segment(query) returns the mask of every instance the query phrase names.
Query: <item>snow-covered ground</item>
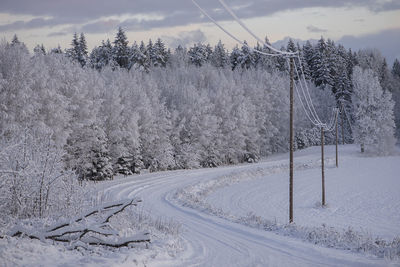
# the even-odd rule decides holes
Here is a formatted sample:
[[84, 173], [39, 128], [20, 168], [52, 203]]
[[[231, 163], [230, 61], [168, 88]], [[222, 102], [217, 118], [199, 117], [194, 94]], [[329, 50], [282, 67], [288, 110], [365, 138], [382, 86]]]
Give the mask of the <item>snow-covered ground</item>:
[[[321, 208], [321, 168], [306, 169], [295, 172], [294, 179], [294, 215], [296, 224], [307, 226], [319, 226], [323, 224], [337, 228], [346, 228], [351, 227], [355, 230], [388, 239], [392, 239], [400, 234], [400, 156], [384, 157], [362, 157], [353, 153], [356, 148], [351, 146], [340, 148], [340, 168], [335, 168], [334, 155], [334, 146], [327, 148], [328, 159], [329, 163], [325, 172], [327, 208]], [[270, 175], [262, 175], [253, 180], [236, 184], [216, 190], [207, 197], [206, 201], [215, 207], [232, 214], [245, 216], [250, 212], [280, 223], [286, 223], [288, 219], [288, 172], [283, 170]], [[303, 151], [304, 156], [296, 161], [311, 162], [317, 159], [321, 150], [317, 147]]]
[[[340, 168], [334, 168], [334, 147], [327, 147], [326, 189], [328, 207], [320, 208], [320, 175], [319, 148], [311, 148], [295, 153], [294, 215], [296, 225], [287, 227], [288, 193], [288, 162], [287, 155], [274, 156], [260, 163], [210, 169], [163, 172], [129, 177], [99, 184], [98, 189], [102, 198], [113, 200], [139, 196], [143, 201], [143, 209], [167, 221], [171, 219], [182, 224], [180, 242], [169, 244], [169, 252], [164, 252], [160, 243], [155, 239], [148, 249], [121, 250], [99, 255], [79, 256], [78, 252], [64, 251], [63, 247], [32, 241], [26, 242], [14, 239], [0, 240], [0, 259], [8, 265], [61, 265], [72, 266], [76, 265], [153, 266], [356, 266], [374, 266], [399, 265], [399, 259], [392, 259], [366, 251], [345, 250], [346, 246], [330, 247], [329, 243], [309, 242], [295, 233], [321, 228], [324, 223], [330, 230], [326, 233], [341, 233], [350, 227], [363, 237], [380, 237], [388, 241], [400, 235], [400, 182], [398, 178], [400, 171], [400, 156], [382, 157], [362, 157], [355, 146], [340, 146]], [[266, 229], [251, 224], [258, 220], [272, 221], [277, 228]], [[237, 218], [249, 218], [241, 221]]]

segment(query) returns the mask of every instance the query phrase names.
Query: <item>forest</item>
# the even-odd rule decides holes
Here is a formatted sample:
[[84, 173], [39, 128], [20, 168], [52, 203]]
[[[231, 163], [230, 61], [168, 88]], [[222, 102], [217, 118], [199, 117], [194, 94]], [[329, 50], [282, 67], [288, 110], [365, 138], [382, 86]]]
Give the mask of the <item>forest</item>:
[[[88, 180], [96, 181], [112, 179], [116, 175], [132, 175], [144, 170], [152, 172], [156, 171], [208, 167], [257, 161], [274, 153], [286, 152], [289, 147], [289, 81], [288, 66], [284, 58], [263, 56], [244, 46], [227, 50], [221, 41], [214, 46], [199, 43], [187, 48], [182, 47], [168, 48], [161, 39], [130, 44], [124, 31], [120, 27], [113, 42], [107, 39], [89, 53], [84, 34], [74, 34], [70, 47], [49, 49], [39, 44], [31, 54], [16, 35], [11, 42], [3, 40], [0, 45], [0, 210], [15, 218], [40, 217], [63, 212], [66, 206], [73, 209], [81, 195], [80, 184]], [[378, 50], [368, 49], [353, 51], [321, 37], [317, 43], [296, 44], [291, 40], [280, 50], [300, 52], [301, 66], [310, 89], [311, 98], [322, 121], [330, 121], [333, 107], [339, 108], [340, 142], [362, 144], [369, 153], [387, 154], [396, 142], [395, 135], [400, 123], [400, 62], [396, 59], [391, 67]], [[300, 103], [295, 98], [295, 148], [300, 149], [319, 144], [320, 132], [307, 118]], [[334, 133], [326, 133], [326, 144], [334, 144]], [[268, 48], [257, 45], [256, 50], [269, 52]]]

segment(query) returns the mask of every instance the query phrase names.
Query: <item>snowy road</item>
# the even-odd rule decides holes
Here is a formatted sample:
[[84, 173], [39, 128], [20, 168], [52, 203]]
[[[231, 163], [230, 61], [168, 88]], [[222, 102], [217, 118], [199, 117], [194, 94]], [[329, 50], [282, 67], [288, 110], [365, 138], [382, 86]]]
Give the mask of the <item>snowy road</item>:
[[[146, 209], [150, 209], [152, 213], [167, 218], [171, 218], [183, 224], [182, 236], [185, 246], [184, 251], [178, 255], [174, 261], [165, 262], [161, 258], [149, 263], [153, 266], [277, 266], [373, 266], [392, 265], [396, 263], [385, 260], [337, 249], [326, 248], [301, 241], [301, 240], [265, 231], [252, 228], [210, 215], [197, 210], [181, 206], [173, 197], [176, 191], [186, 186], [223, 176], [252, 170], [257, 167], [263, 167], [285, 162], [284, 158], [275, 157], [273, 160], [251, 165], [187, 171], [176, 171], [135, 176], [125, 179], [119, 179], [107, 184], [104, 193], [110, 198], [119, 199], [137, 196], [141, 197]], [[311, 156], [298, 154], [298, 160]], [[234, 200], [232, 205], [238, 205]], [[251, 206], [250, 202], [246, 203]]]

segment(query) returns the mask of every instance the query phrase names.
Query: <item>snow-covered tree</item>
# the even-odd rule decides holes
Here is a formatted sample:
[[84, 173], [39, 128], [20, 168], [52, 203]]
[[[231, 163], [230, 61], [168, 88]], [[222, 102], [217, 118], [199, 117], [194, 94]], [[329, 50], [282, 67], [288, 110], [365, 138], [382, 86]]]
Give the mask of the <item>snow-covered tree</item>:
[[154, 44], [153, 49], [152, 62], [155, 67], [166, 67], [166, 66], [168, 59], [168, 53], [166, 49], [165, 45], [159, 37], [156, 42]]
[[194, 44], [194, 46], [189, 49], [188, 54], [189, 61], [194, 65], [199, 67], [206, 63], [207, 62], [209, 55], [209, 51], [206, 46], [200, 43], [198, 44]]
[[83, 33], [82, 32], [79, 38], [77, 33], [74, 33], [72, 42], [71, 43], [71, 48], [66, 51], [67, 56], [71, 58], [71, 59], [80, 63], [82, 67], [86, 65], [87, 61], [88, 54], [87, 50], [87, 46], [85, 37]]
[[237, 66], [240, 65], [240, 58], [242, 58], [242, 53], [238, 46], [235, 46], [232, 51], [230, 55], [230, 61], [232, 70], [236, 69]]
[[103, 129], [94, 124], [89, 125], [85, 125], [71, 133], [71, 135], [68, 141], [66, 148], [68, 155], [66, 155], [67, 168], [70, 168], [75, 171], [80, 180], [104, 180], [113, 178], [113, 170], [107, 144], [108, 141]]
[[219, 68], [223, 68], [228, 65], [229, 59], [228, 54], [224, 46], [220, 40], [216, 46], [215, 46], [214, 50], [211, 55], [211, 64], [214, 66]]
[[102, 41], [102, 43], [99, 47], [95, 47], [92, 51], [90, 55], [90, 65], [94, 68], [98, 70], [102, 69], [106, 66], [110, 66], [114, 69], [117, 64], [114, 60], [113, 53], [113, 48], [108, 38], [106, 42]]
[[353, 73], [353, 80], [354, 92], [352, 96], [352, 100], [353, 104], [355, 121], [354, 130], [354, 137], [356, 142], [361, 145], [362, 152], [364, 151], [364, 147], [378, 153], [389, 153], [393, 147], [395, 142], [394, 137], [394, 131], [395, 127], [393, 113], [394, 104], [392, 100], [391, 93], [387, 91], [383, 91], [380, 85], [379, 80], [375, 72], [370, 69], [363, 70], [361, 67], [355, 67]]
[[238, 63], [242, 68], [249, 69], [255, 65], [254, 63], [253, 54], [246, 41], [244, 41], [244, 45], [242, 46], [240, 55], [237, 60], [238, 60]]
[[113, 49], [113, 56], [114, 60], [117, 64], [119, 66], [122, 68], [128, 68], [129, 64], [130, 54], [130, 49], [128, 46], [128, 41], [126, 35], [124, 31], [121, 27], [119, 27], [115, 39], [113, 43], [114, 44]]
[[34, 54], [37, 55], [45, 55], [46, 53], [46, 51], [44, 46], [43, 44], [41, 45], [36, 45], [34, 49]]
[[396, 77], [400, 79], [400, 63], [398, 59], [395, 59], [394, 63], [393, 64], [392, 70], [392, 74]]

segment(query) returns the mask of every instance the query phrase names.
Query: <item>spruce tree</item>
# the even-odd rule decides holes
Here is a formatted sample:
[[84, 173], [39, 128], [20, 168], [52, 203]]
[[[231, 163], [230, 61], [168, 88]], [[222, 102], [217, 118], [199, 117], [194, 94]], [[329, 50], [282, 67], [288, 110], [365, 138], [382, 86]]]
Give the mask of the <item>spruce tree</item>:
[[249, 69], [254, 66], [253, 55], [253, 53], [249, 47], [246, 41], [244, 41], [244, 45], [242, 46], [240, 55], [238, 58], [238, 63], [242, 68]]
[[166, 67], [166, 66], [168, 59], [168, 54], [166, 48], [164, 44], [160, 38], [159, 37], [155, 43], [154, 42], [153, 53], [153, 65], [157, 67]]
[[90, 63], [92, 67], [98, 70], [99, 70], [109, 65], [113, 68], [116, 66], [116, 62], [114, 61], [113, 54], [113, 49], [110, 41], [108, 38], [106, 42], [102, 41], [102, 43], [99, 47], [95, 47], [92, 51], [90, 55]]
[[83, 33], [82, 32], [79, 39], [79, 43], [78, 56], [78, 61], [81, 65], [82, 67], [86, 65], [87, 63], [88, 56], [87, 45], [85, 37]]
[[240, 67], [240, 60], [242, 56], [242, 54], [241, 50], [239, 50], [238, 46], [235, 46], [232, 51], [230, 55], [230, 61], [232, 70], [233, 70], [239, 65]]
[[227, 64], [229, 60], [228, 59], [228, 55], [223, 44], [222, 43], [220, 39], [217, 45], [216, 45], [212, 54], [211, 55], [211, 64], [216, 67], [219, 68], [224, 68]]
[[122, 68], [128, 68], [129, 64], [130, 53], [128, 45], [128, 41], [125, 33], [121, 27], [120, 26], [117, 33], [113, 44], [114, 44], [113, 51], [113, 57], [118, 66]]
[[392, 73], [394, 77], [395, 75], [395, 77], [400, 79], [400, 63], [398, 59], [395, 59], [394, 64], [393, 62]]

